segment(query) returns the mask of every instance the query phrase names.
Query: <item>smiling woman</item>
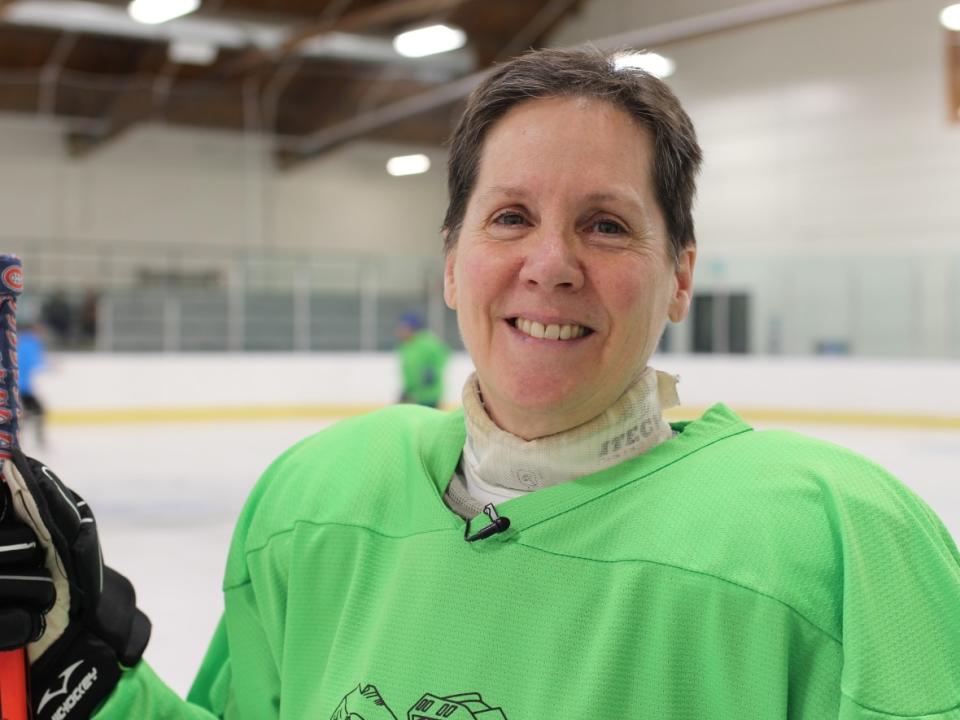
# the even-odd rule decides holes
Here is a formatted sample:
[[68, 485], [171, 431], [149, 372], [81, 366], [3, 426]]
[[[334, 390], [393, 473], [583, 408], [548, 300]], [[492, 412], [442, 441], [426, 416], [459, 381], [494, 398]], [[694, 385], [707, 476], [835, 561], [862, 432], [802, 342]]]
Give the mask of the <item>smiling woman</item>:
[[624, 111], [600, 99], [553, 97], [528, 101], [509, 111], [489, 132], [480, 161], [476, 183], [455, 237], [448, 243], [444, 297], [457, 312], [464, 343], [474, 361], [487, 413], [503, 429], [526, 440], [551, 435], [584, 424], [611, 406], [641, 376], [668, 320], [681, 321], [689, 308], [695, 252], [692, 244], [679, 250], [676, 261], [651, 181], [652, 146], [648, 133]]
[[[101, 699], [96, 718], [283, 718], [438, 719], [629, 718], [739, 720], [958, 720], [960, 714], [960, 554], [934, 513], [883, 469], [842, 448], [783, 431], [756, 432], [722, 404], [689, 421], [667, 424], [661, 411], [677, 403], [676, 378], [647, 364], [667, 321], [681, 321], [689, 309], [696, 255], [691, 207], [701, 155], [690, 119], [661, 80], [592, 51], [538, 51], [508, 62], [487, 77], [472, 97], [451, 143], [443, 289], [477, 370], [463, 388], [463, 409], [451, 413], [407, 404], [338, 423], [287, 451], [269, 468], [248, 500], [235, 532], [224, 580], [225, 614], [186, 702], [176, 697], [144, 664], [107, 650], [90, 573], [47, 562], [77, 605], [57, 608], [55, 628], [72, 643], [31, 645], [35, 689], [93, 657], [111, 671], [72, 718], [86, 718]], [[15, 480], [20, 509], [41, 493], [46, 524], [70, 521], [66, 490], [46, 469], [18, 458], [3, 471]], [[63, 553], [74, 550], [26, 511], [18, 516]], [[9, 617], [6, 646], [43, 626]], [[84, 557], [99, 559], [95, 537], [81, 544]], [[134, 602], [130, 591], [115, 603], [129, 614]], [[37, 622], [34, 605], [21, 615]]]

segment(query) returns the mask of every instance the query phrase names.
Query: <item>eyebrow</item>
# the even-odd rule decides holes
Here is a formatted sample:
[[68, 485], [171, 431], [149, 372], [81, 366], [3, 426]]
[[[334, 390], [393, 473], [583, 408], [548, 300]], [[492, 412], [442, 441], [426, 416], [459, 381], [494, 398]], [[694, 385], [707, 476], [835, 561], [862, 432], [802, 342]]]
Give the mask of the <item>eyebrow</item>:
[[591, 202], [602, 202], [613, 201], [632, 202], [636, 203], [636, 199], [630, 196], [613, 192], [601, 192], [588, 194], [585, 199]]
[[525, 198], [529, 194], [520, 187], [512, 186], [505, 186], [500, 185], [492, 187], [481, 195], [481, 199], [487, 200], [494, 196], [505, 195], [510, 197]]
[[[642, 209], [643, 203], [638, 198], [627, 195], [614, 192], [597, 192], [589, 194], [585, 198], [586, 201], [595, 203], [600, 202], [618, 201], [629, 202], [639, 205]], [[522, 199], [527, 197], [529, 193], [520, 187], [512, 186], [499, 185], [492, 187], [480, 196], [484, 201], [496, 196], [504, 195], [509, 197]]]

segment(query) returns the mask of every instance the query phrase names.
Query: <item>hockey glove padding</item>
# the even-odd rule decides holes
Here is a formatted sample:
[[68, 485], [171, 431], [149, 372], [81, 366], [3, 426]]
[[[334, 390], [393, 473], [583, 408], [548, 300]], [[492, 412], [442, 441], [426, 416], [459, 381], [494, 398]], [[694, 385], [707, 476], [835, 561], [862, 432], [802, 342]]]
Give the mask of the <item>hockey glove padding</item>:
[[4, 461], [3, 476], [9, 486], [7, 516], [0, 526], [0, 547], [13, 548], [0, 554], [0, 648], [20, 647], [26, 642], [30, 662], [31, 698], [37, 720], [71, 719], [85, 720], [112, 691], [120, 677], [121, 665], [131, 667], [140, 659], [150, 636], [150, 621], [136, 606], [134, 589], [126, 578], [104, 565], [93, 514], [81, 497], [68, 488], [43, 464], [15, 450], [13, 460]]

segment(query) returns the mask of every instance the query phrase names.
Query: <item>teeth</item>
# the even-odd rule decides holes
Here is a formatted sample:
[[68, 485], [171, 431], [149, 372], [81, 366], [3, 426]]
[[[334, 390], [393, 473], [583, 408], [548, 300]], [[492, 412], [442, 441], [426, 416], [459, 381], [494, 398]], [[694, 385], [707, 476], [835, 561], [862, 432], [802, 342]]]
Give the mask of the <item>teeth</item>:
[[518, 317], [515, 322], [515, 326], [524, 333], [537, 339], [560, 340], [576, 339], [584, 336], [586, 329], [582, 326], [574, 324], [572, 325], [567, 324], [563, 325], [554, 324], [544, 325], [535, 321], [531, 321]]

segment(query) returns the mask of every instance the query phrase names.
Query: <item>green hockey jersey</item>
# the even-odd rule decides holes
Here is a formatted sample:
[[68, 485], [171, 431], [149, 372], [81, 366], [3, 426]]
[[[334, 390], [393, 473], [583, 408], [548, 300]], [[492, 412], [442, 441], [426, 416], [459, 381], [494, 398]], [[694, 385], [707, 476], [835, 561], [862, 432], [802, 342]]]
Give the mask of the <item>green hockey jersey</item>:
[[[294, 447], [273, 464], [251, 495], [236, 529], [224, 581], [225, 612], [187, 702], [174, 696], [144, 663], [127, 672], [96, 720], [170, 718], [413, 720], [525, 720], [609, 718], [664, 720], [803, 720], [960, 719], [960, 557], [947, 531], [923, 502], [879, 467], [842, 448], [784, 431], [754, 431], [725, 407], [716, 405], [699, 420], [675, 425], [676, 437], [617, 467], [504, 502], [497, 510], [512, 521], [507, 531], [473, 543], [464, 540], [465, 524], [441, 499], [465, 443], [462, 414], [400, 406], [339, 423]], [[488, 522], [484, 516], [473, 521], [471, 533]]]

